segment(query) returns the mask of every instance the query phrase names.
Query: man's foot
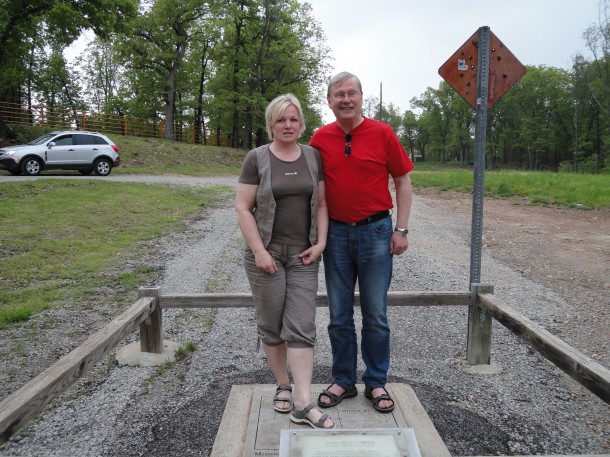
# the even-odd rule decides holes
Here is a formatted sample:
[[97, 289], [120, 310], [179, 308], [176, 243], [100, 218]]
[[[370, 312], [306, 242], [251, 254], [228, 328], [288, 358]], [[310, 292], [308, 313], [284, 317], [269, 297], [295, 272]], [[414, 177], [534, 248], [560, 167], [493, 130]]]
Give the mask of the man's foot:
[[318, 406], [324, 408], [333, 407], [339, 404], [344, 398], [348, 398], [355, 397], [358, 392], [355, 386], [345, 389], [335, 383], [333, 383], [319, 395], [318, 400]]
[[382, 413], [388, 413], [394, 410], [394, 400], [390, 396], [386, 389], [382, 387], [375, 388], [371, 388], [367, 386], [364, 393], [365, 397], [371, 400], [375, 410]]

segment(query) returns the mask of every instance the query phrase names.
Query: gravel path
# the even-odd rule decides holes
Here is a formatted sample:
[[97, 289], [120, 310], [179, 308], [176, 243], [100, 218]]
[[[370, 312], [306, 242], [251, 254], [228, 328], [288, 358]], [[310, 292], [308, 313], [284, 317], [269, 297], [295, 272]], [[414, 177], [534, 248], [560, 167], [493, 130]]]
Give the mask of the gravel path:
[[[198, 350], [165, 370], [113, 365], [108, 361], [101, 362], [48, 408], [36, 421], [0, 448], [0, 456], [209, 456], [231, 384], [274, 383], [261, 353], [255, 353], [254, 313], [251, 309], [217, 310], [164, 310], [164, 338], [180, 343], [197, 342]], [[392, 364], [389, 381], [411, 384], [453, 455], [610, 454], [610, 407], [537, 354], [506, 329], [494, 321], [492, 360], [502, 366], [502, 372], [494, 375], [472, 375], [465, 372], [467, 309], [457, 308], [390, 308], [392, 331]], [[159, 240], [157, 262], [164, 267], [157, 282], [163, 293], [226, 292], [250, 292], [240, 260], [243, 243], [233, 212], [233, 196], [214, 208], [206, 210], [187, 232]], [[461, 216], [426, 203], [426, 199], [415, 197], [410, 230], [411, 245], [407, 254], [396, 259], [392, 291], [468, 290], [469, 252], [468, 227]], [[569, 315], [575, 299], [555, 291], [484, 252], [482, 267], [482, 282], [494, 284], [496, 296], [547, 328]], [[329, 313], [320, 308], [317, 319], [319, 342], [316, 351], [314, 382], [324, 384], [330, 381], [330, 345], [325, 331]], [[207, 179], [113, 175], [109, 179], [190, 185], [235, 184], [234, 178]], [[320, 291], [326, 290], [321, 274]], [[609, 337], [607, 332], [592, 339]], [[135, 333], [124, 344], [135, 340]]]

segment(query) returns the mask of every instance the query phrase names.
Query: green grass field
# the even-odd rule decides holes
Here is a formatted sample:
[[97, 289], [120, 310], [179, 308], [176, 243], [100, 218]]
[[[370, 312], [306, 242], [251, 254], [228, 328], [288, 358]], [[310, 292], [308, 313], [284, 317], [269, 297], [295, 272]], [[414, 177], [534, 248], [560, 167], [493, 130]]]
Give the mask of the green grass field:
[[[53, 179], [0, 184], [0, 329], [13, 322], [25, 321], [33, 314], [49, 307], [89, 300], [95, 289], [106, 285], [115, 292], [138, 290], [154, 272], [147, 265], [138, 265], [138, 259], [148, 248], [146, 243], [154, 238], [184, 229], [186, 219], [214, 202], [221, 195], [232, 190], [223, 187], [201, 188], [159, 186], [131, 183], [121, 183], [86, 180], [57, 180]], [[123, 263], [130, 258], [136, 267], [124, 270]]]
[[[518, 197], [528, 200], [532, 204], [551, 204], [588, 209], [610, 209], [610, 175], [595, 175], [539, 172], [499, 171], [485, 172], [484, 179], [485, 196], [495, 198]], [[447, 191], [471, 192], [473, 188], [473, 172], [469, 170], [440, 170], [420, 171], [416, 168], [412, 175], [412, 179], [416, 189], [420, 187], [432, 187]]]

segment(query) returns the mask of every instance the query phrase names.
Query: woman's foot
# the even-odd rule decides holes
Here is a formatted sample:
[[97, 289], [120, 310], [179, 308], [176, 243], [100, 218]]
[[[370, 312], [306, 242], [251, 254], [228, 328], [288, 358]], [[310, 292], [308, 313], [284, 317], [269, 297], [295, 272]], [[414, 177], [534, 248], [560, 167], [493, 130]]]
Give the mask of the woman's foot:
[[314, 428], [323, 429], [331, 429], [335, 428], [335, 424], [328, 414], [323, 413], [316, 408], [313, 402], [302, 409], [300, 409], [294, 404], [290, 418], [291, 421], [298, 424], [306, 424]]
[[275, 411], [282, 413], [287, 413], [291, 411], [293, 405], [292, 394], [292, 387], [289, 385], [278, 385], [276, 389], [276, 393], [273, 399], [273, 407]]

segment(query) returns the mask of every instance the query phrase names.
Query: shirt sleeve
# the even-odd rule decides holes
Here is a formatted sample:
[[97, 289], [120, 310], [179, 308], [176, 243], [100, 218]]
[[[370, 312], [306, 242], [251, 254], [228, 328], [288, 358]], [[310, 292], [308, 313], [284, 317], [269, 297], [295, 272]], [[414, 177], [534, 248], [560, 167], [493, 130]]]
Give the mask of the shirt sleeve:
[[259, 185], [260, 181], [258, 173], [258, 167], [256, 153], [251, 149], [246, 156], [243, 163], [238, 181], [238, 182], [242, 184]]
[[411, 160], [408, 154], [400, 142], [393, 130], [389, 126], [388, 151], [388, 170], [393, 178], [405, 175], [414, 169], [414, 165]]

